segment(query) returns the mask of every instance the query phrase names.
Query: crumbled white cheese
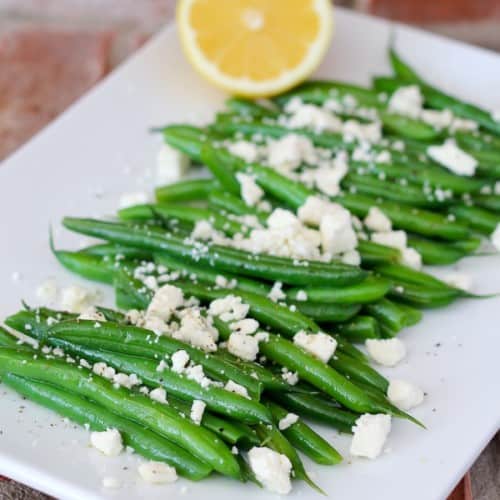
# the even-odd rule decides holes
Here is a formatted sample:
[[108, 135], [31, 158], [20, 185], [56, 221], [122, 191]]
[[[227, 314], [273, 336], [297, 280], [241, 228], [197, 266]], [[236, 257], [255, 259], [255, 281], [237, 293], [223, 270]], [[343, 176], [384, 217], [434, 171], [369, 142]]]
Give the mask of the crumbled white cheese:
[[372, 206], [364, 220], [365, 226], [372, 231], [377, 232], [390, 232], [392, 229], [392, 225], [391, 221], [385, 214], [381, 209], [376, 206]]
[[172, 371], [179, 373], [183, 372], [190, 359], [188, 353], [184, 350], [179, 350], [172, 354], [171, 359], [172, 366], [171, 367]]
[[282, 291], [282, 282], [276, 281], [273, 285], [270, 291], [266, 296], [274, 302], [277, 302], [285, 299], [286, 298], [286, 294]]
[[288, 413], [286, 416], [279, 420], [278, 425], [279, 430], [285, 430], [287, 429], [298, 421], [299, 419], [298, 415], [297, 415], [293, 413]]
[[478, 163], [476, 159], [458, 147], [453, 139], [448, 139], [441, 145], [428, 147], [427, 152], [430, 158], [448, 169], [457, 175], [468, 176], [474, 176]]
[[61, 297], [61, 307], [69, 312], [77, 313], [81, 313], [92, 305], [96, 298], [95, 294], [84, 288], [76, 285], [71, 286], [63, 289]]
[[227, 344], [227, 350], [232, 354], [242, 359], [250, 361], [254, 361], [257, 357], [259, 350], [259, 339], [255, 336], [244, 335], [239, 333], [232, 333], [229, 337]]
[[337, 344], [336, 340], [331, 336], [321, 332], [309, 334], [302, 330], [294, 335], [293, 340], [294, 344], [302, 348], [317, 358], [326, 363], [330, 360], [336, 350]]
[[248, 453], [248, 457], [251, 468], [257, 479], [265, 488], [274, 493], [281, 495], [285, 495], [289, 493], [292, 487], [290, 478], [292, 467], [290, 460], [286, 456], [266, 447], [253, 447]]
[[416, 85], [412, 85], [408, 86], [403, 86], [397, 89], [392, 95], [389, 101], [388, 106], [389, 111], [414, 118], [418, 118], [422, 109], [423, 101], [423, 97], [418, 86]]
[[47, 279], [37, 287], [36, 294], [39, 299], [43, 301], [44, 304], [50, 304], [56, 301], [58, 292], [58, 288], [56, 283], [54, 279]]
[[196, 425], [200, 425], [200, 424], [202, 420], [204, 411], [205, 411], [206, 405], [203, 401], [199, 400], [194, 400], [191, 407], [190, 416], [191, 421], [193, 421]]
[[228, 391], [239, 395], [248, 399], [250, 399], [247, 389], [243, 386], [231, 380], [229, 380], [224, 387], [224, 389]]
[[204, 388], [205, 388], [212, 384], [212, 382], [209, 378], [205, 376], [202, 365], [189, 365], [184, 371], [185, 375], [190, 379], [193, 380], [199, 384]]
[[287, 368], [283, 368], [282, 371], [282, 379], [290, 385], [295, 385], [298, 383], [299, 379], [297, 372], [290, 372]]
[[255, 319], [251, 318], [245, 318], [245, 319], [234, 322], [229, 325], [232, 331], [236, 333], [246, 335], [254, 333], [259, 328], [259, 323]]
[[214, 316], [219, 316], [224, 321], [239, 320], [245, 318], [249, 310], [249, 305], [242, 302], [241, 297], [231, 295], [226, 296], [226, 297], [212, 301], [209, 307], [209, 313]]
[[83, 311], [78, 317], [79, 320], [104, 321], [105, 321], [105, 315], [100, 312], [93, 306], [91, 306]]
[[448, 109], [441, 110], [423, 109], [420, 114], [420, 119], [438, 129], [444, 129], [450, 127], [453, 121], [454, 116], [452, 112]]
[[492, 243], [496, 249], [500, 251], [500, 223], [498, 223], [494, 231], [491, 235], [490, 238]]
[[247, 163], [251, 163], [256, 162], [259, 156], [259, 151], [258, 146], [253, 143], [248, 141], [241, 140], [232, 143], [228, 145], [228, 149], [230, 153], [241, 158]]
[[392, 338], [388, 339], [368, 339], [365, 341], [365, 345], [370, 356], [375, 362], [384, 366], [394, 366], [402, 360], [406, 355], [406, 350], [405, 346], [401, 340], [397, 338]]
[[472, 280], [470, 276], [462, 273], [449, 273], [443, 277], [443, 281], [449, 285], [456, 288], [469, 292], [472, 287]]
[[332, 254], [339, 254], [354, 250], [357, 246], [357, 237], [352, 225], [351, 214], [345, 209], [339, 205], [335, 209], [331, 208], [331, 210], [322, 216], [320, 223], [321, 244], [324, 252]]
[[156, 185], [161, 185], [173, 183], [181, 179], [190, 167], [190, 160], [188, 156], [166, 144], [160, 148], [157, 156]]
[[377, 458], [380, 454], [391, 429], [391, 416], [383, 414], [364, 414], [357, 419], [353, 431], [353, 436], [350, 449], [351, 455], [373, 459]]
[[352, 142], [353, 140], [366, 141], [372, 143], [378, 142], [381, 138], [381, 126], [379, 122], [375, 122], [364, 124], [354, 120], [347, 120], [343, 125], [342, 131], [344, 140], [347, 142]]
[[122, 209], [127, 208], [132, 206], [146, 204], [150, 202], [150, 198], [147, 192], [134, 192], [132, 193], [125, 193], [121, 195], [119, 202], [119, 208]]
[[329, 196], [337, 196], [340, 192], [340, 184], [342, 180], [346, 175], [349, 169], [346, 155], [339, 154], [335, 159], [331, 165], [329, 164], [321, 166], [313, 170], [313, 177], [315, 186], [323, 193]]
[[310, 139], [300, 135], [294, 134], [287, 134], [278, 140], [271, 142], [268, 148], [268, 164], [279, 169], [291, 170], [295, 169], [304, 163], [313, 163], [315, 160], [315, 154], [314, 147]]
[[139, 465], [138, 471], [142, 479], [148, 483], [159, 484], [171, 483], [177, 481], [177, 476], [176, 469], [162, 462], [151, 461]]
[[149, 397], [153, 400], [162, 404], [168, 404], [166, 391], [163, 387], [159, 387], [154, 389], [149, 392]]
[[183, 291], [180, 288], [167, 284], [157, 290], [152, 299], [146, 311], [146, 319], [153, 317], [159, 318], [164, 321], [168, 321], [174, 311], [182, 305], [184, 301]]
[[401, 252], [401, 264], [412, 268], [418, 270], [422, 269], [422, 256], [418, 251], [413, 248], [404, 248]]
[[[94, 373], [110, 380], [114, 380], [113, 379], [116, 373], [115, 369], [112, 367], [107, 366], [106, 363], [102, 362], [98, 362], [93, 365], [92, 369]], [[54, 348], [53, 353], [56, 354]]]
[[402, 251], [407, 247], [407, 236], [406, 232], [401, 230], [396, 231], [382, 232], [376, 232], [372, 233], [371, 238], [372, 241], [379, 244], [398, 249]]
[[247, 206], [255, 206], [261, 199], [264, 195], [264, 191], [259, 187], [255, 181], [255, 177], [253, 176], [239, 172], [235, 175], [240, 185], [241, 192], [241, 196], [243, 200]]
[[121, 435], [118, 430], [113, 428], [102, 432], [92, 432], [90, 436], [90, 441], [91, 445], [97, 449], [105, 455], [110, 456], [116, 456], [122, 452], [123, 446], [122, 439]]
[[172, 333], [172, 336], [177, 339], [188, 343], [205, 351], [209, 352], [218, 350], [216, 342], [218, 338], [218, 331], [210, 324], [209, 319], [201, 315], [200, 310], [196, 309], [189, 309], [181, 318], [180, 328]]
[[361, 257], [360, 253], [356, 250], [350, 250], [352, 251], [345, 252], [341, 257], [341, 261], [342, 263], [351, 265], [355, 266], [359, 266], [361, 263]]
[[193, 239], [205, 241], [209, 240], [215, 235], [217, 235], [217, 231], [215, 230], [210, 222], [206, 220], [198, 220], [195, 224], [194, 228], [191, 234], [191, 236]]
[[299, 290], [296, 295], [296, 300], [299, 301], [306, 301], [308, 300], [308, 296], [306, 291], [304, 290]]
[[311, 104], [299, 104], [297, 100], [293, 102], [289, 102], [286, 108], [287, 112], [291, 113], [285, 123], [289, 128], [312, 128], [315, 132], [332, 131], [340, 131], [342, 127], [342, 122], [335, 116], [329, 112]]
[[400, 409], [406, 411], [419, 405], [423, 402], [424, 397], [424, 393], [421, 389], [410, 383], [403, 380], [396, 379], [394, 380], [390, 380], [389, 386], [387, 392], [387, 396], [390, 402]]
[[297, 212], [298, 217], [301, 222], [315, 226], [319, 226], [321, 219], [323, 215], [331, 210], [331, 205], [337, 205], [332, 203], [317, 196], [309, 196], [304, 204], [300, 206]]

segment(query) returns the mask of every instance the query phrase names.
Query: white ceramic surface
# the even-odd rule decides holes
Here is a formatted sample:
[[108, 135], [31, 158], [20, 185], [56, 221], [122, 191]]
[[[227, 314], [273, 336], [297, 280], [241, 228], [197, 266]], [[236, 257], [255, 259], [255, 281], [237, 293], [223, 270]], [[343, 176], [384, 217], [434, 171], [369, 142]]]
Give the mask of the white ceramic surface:
[[[222, 103], [224, 96], [201, 81], [184, 60], [177, 41], [175, 28], [170, 27], [0, 167], [0, 317], [17, 310], [21, 298], [36, 304], [35, 287], [48, 277], [55, 277], [61, 286], [80, 281], [57, 266], [48, 249], [48, 225], [53, 224], [58, 245], [81, 245], [81, 238], [66, 233], [57, 226], [62, 215], [100, 215], [112, 213], [122, 192], [150, 189], [159, 139], [148, 134], [148, 127], [174, 121], [196, 120], [210, 115]], [[461, 301], [446, 309], [426, 313], [424, 321], [401, 334], [410, 351], [407, 360], [395, 369], [382, 370], [390, 377], [404, 377], [422, 386], [428, 394], [424, 404], [413, 413], [427, 425], [427, 431], [403, 421], [395, 421], [388, 445], [390, 451], [374, 462], [348, 458], [349, 440], [327, 429], [326, 434], [346, 457], [345, 464], [333, 468], [316, 466], [306, 461], [307, 468], [332, 499], [431, 500], [445, 497], [496, 431], [500, 421], [499, 363], [500, 341], [500, 298], [480, 301]], [[104, 458], [88, 446], [88, 434], [42, 408], [23, 401], [0, 385], [0, 473], [63, 499], [124, 498], [203, 498], [207, 500], [274, 498], [270, 494], [217, 477], [195, 485], [182, 480], [170, 486], [148, 486], [137, 477], [137, 457]], [[430, 80], [459, 95], [500, 110], [500, 57], [488, 52], [397, 25], [397, 48]], [[317, 75], [368, 84], [370, 75], [388, 72], [385, 52], [391, 28], [390, 24], [337, 9], [335, 40]], [[500, 290], [500, 257], [465, 259], [458, 267], [473, 276], [478, 291], [491, 292]], [[319, 498], [317, 494], [302, 484], [296, 484], [291, 498]], [[102, 479], [106, 476], [118, 477], [123, 485], [117, 490], [103, 490]], [[13, 272], [20, 272], [20, 280], [13, 279]]]

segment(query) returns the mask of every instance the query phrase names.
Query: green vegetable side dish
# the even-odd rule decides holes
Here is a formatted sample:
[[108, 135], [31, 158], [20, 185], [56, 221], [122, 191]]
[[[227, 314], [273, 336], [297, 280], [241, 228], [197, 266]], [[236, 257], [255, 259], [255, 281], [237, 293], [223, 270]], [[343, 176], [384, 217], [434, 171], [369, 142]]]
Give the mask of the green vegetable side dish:
[[[428, 83], [391, 48], [388, 52], [394, 75], [375, 77], [370, 88], [337, 81], [308, 81], [270, 100], [256, 102], [234, 96], [208, 126], [202, 128], [179, 123], [156, 129], [164, 137], [164, 161], [179, 169], [179, 181], [155, 188], [155, 201], [122, 207], [113, 221], [65, 216], [61, 224], [70, 231], [102, 240], [98, 243], [76, 251], [59, 249], [50, 234], [50, 247], [55, 259], [72, 274], [114, 288], [116, 308], [73, 302], [67, 311], [26, 306], [4, 319], [9, 330], [0, 327], [0, 381], [21, 395], [92, 431], [91, 438], [116, 430], [122, 443], [146, 459], [173, 467], [180, 476], [197, 481], [216, 473], [241, 481], [260, 483], [251, 454], [261, 452], [275, 477], [300, 480], [322, 493], [305, 469], [298, 452], [323, 465], [333, 466], [343, 461], [335, 445], [308, 424], [315, 421], [352, 437], [351, 454], [375, 459], [381, 452], [388, 433], [380, 429], [395, 417], [425, 428], [409, 411], [423, 400], [424, 392], [406, 381], [403, 389], [376, 369], [378, 365], [393, 366], [406, 356], [399, 332], [420, 322], [426, 310], [476, 298], [460, 279], [438, 279], [421, 266], [449, 265], [479, 253], [485, 238], [500, 250], [500, 123], [491, 113], [449, 95]], [[182, 179], [181, 167], [189, 161], [207, 168], [211, 177]]]

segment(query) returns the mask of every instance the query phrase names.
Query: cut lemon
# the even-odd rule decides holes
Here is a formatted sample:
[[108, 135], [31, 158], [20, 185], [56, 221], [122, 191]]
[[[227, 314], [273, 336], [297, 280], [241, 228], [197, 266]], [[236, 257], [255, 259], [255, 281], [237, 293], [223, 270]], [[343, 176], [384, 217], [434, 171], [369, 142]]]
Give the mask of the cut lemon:
[[197, 71], [215, 85], [233, 94], [251, 97], [268, 96], [277, 94], [292, 87], [309, 76], [320, 63], [329, 45], [332, 32], [332, 6], [330, 0], [180, 0], [177, 9], [177, 20], [182, 44], [187, 56]]

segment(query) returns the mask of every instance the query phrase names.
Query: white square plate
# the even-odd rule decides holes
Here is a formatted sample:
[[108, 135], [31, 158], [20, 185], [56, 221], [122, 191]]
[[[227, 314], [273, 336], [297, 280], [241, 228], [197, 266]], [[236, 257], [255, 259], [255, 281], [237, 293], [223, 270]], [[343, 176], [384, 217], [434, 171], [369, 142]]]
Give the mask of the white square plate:
[[[114, 213], [120, 193], [152, 188], [152, 170], [160, 139], [148, 133], [149, 126], [207, 117], [222, 104], [224, 96], [203, 82], [190, 68], [181, 53], [174, 27], [170, 27], [0, 167], [0, 318], [18, 309], [21, 297], [34, 305], [36, 286], [48, 277], [55, 277], [61, 286], [80, 281], [58, 267], [48, 248], [48, 224], [53, 224], [58, 246], [77, 246], [82, 240], [58, 229], [62, 215], [100, 215]], [[420, 325], [402, 333], [410, 354], [403, 364], [385, 374], [412, 380], [428, 392], [425, 402], [414, 414], [428, 426], [427, 431], [403, 421], [395, 421], [388, 445], [391, 450], [376, 461], [349, 460], [349, 439], [327, 429], [326, 434], [347, 459], [338, 467], [321, 467], [305, 462], [317, 482], [333, 499], [383, 498], [387, 500], [438, 499], [446, 496], [498, 428], [500, 419], [499, 362], [499, 298], [494, 299], [461, 301], [443, 310], [428, 312]], [[196, 484], [181, 480], [174, 485], [155, 487], [145, 485], [137, 476], [138, 457], [104, 458], [88, 446], [88, 434], [51, 413], [24, 401], [0, 385], [0, 473], [63, 499], [122, 498], [203, 498], [207, 500], [273, 498], [267, 492], [218, 477]], [[397, 48], [431, 81], [452, 92], [493, 109], [500, 109], [500, 58], [495, 54], [397, 25]], [[371, 75], [387, 72], [386, 48], [392, 27], [388, 23], [337, 9], [335, 40], [317, 75], [367, 84]], [[466, 259], [458, 266], [473, 276], [478, 292], [500, 291], [500, 256]], [[291, 498], [320, 498], [303, 484], [296, 484]], [[102, 489], [102, 477], [118, 477], [123, 487], [114, 491]], [[20, 280], [13, 280], [13, 272], [20, 272]]]

